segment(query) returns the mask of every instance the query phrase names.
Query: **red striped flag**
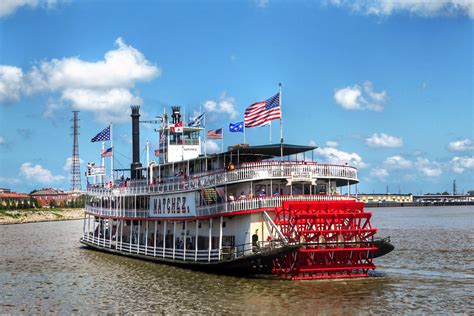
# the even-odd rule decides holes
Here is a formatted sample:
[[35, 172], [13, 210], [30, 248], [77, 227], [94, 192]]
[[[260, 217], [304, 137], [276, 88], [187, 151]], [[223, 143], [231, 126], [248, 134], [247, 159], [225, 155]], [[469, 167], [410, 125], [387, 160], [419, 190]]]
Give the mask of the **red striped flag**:
[[222, 139], [223, 137], [223, 130], [221, 127], [220, 129], [214, 130], [209, 130], [207, 134], [207, 138], [210, 139]]
[[281, 119], [281, 113], [279, 93], [273, 96], [265, 101], [255, 103], [249, 106], [246, 110], [244, 115], [244, 119], [245, 127], [248, 128], [265, 125], [272, 120]]

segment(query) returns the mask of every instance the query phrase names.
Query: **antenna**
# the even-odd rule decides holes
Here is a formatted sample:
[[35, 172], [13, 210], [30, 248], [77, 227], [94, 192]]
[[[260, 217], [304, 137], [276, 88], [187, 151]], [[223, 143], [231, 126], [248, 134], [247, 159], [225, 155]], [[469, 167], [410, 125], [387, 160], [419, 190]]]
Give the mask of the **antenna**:
[[73, 134], [73, 147], [71, 167], [71, 171], [70, 175], [71, 181], [71, 186], [70, 190], [73, 192], [81, 192], [81, 179], [80, 166], [79, 149], [78, 138], [79, 132], [79, 128], [78, 121], [79, 123], [78, 115], [79, 111], [73, 111], [73, 119], [70, 121], [73, 121], [73, 126], [71, 127], [73, 131], [72, 136]]

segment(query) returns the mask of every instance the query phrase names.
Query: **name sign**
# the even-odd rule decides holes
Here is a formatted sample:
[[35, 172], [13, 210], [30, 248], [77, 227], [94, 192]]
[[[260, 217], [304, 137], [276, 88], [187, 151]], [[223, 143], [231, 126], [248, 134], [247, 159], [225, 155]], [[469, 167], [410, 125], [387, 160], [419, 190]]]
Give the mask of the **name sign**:
[[292, 172], [290, 177], [287, 179], [288, 183], [287, 185], [290, 185], [294, 182], [311, 182], [312, 185], [316, 185], [316, 178], [311, 176], [311, 173], [300, 173]]
[[150, 206], [149, 213], [150, 217], [187, 217], [196, 215], [195, 204], [195, 192], [189, 192], [187, 193], [181, 193], [165, 195], [153, 196], [150, 197]]

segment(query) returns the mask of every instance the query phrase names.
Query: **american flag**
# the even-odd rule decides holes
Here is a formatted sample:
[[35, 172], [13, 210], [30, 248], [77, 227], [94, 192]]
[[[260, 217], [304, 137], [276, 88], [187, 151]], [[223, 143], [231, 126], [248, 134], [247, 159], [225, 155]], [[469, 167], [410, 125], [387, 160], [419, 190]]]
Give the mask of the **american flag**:
[[207, 134], [207, 138], [210, 139], [223, 139], [223, 128], [219, 128], [221, 129], [213, 130], [209, 130]]
[[265, 101], [255, 103], [249, 106], [246, 110], [244, 116], [245, 127], [252, 127], [261, 126], [266, 124], [272, 120], [281, 119], [281, 113], [279, 93], [273, 96]]
[[161, 145], [165, 140], [166, 136], [165, 138], [165, 134], [164, 131], [161, 132], [160, 141], [159, 141]]
[[109, 126], [103, 130], [94, 137], [91, 140], [91, 142], [105, 141], [110, 140], [110, 126]]
[[111, 147], [107, 149], [103, 151], [102, 150], [101, 157], [112, 157], [113, 153], [113, 147]]

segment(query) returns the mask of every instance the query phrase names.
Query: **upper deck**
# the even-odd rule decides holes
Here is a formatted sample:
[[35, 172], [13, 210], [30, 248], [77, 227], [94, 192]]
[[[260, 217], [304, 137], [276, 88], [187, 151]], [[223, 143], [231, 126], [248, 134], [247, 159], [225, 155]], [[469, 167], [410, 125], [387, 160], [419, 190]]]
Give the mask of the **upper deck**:
[[231, 171], [223, 169], [212, 172], [206, 172], [194, 174], [188, 177], [184, 175], [164, 178], [155, 175], [149, 179], [133, 180], [129, 180], [125, 181], [121, 180], [114, 181], [113, 185], [106, 186], [102, 185], [95, 185], [87, 187], [87, 194], [97, 196], [140, 195], [144, 195], [188, 191], [243, 182], [276, 179], [285, 179], [288, 183], [297, 182], [313, 182], [319, 179], [327, 179], [330, 181], [335, 181], [337, 186], [355, 184], [359, 182], [356, 168], [346, 165], [342, 165], [322, 164], [314, 162], [300, 161], [282, 161], [268, 160], [266, 161], [243, 163]]

